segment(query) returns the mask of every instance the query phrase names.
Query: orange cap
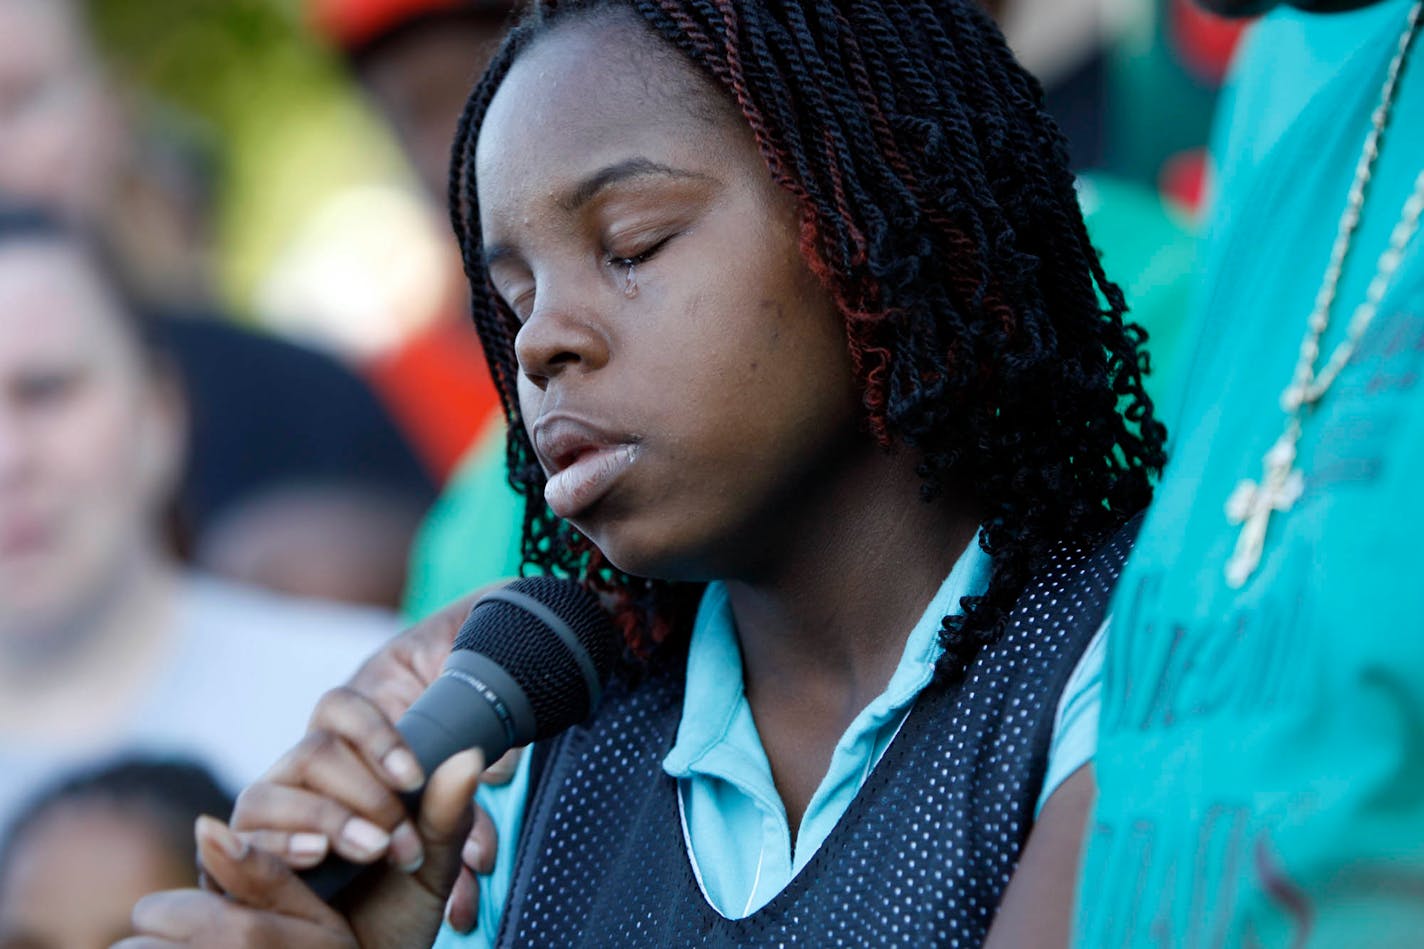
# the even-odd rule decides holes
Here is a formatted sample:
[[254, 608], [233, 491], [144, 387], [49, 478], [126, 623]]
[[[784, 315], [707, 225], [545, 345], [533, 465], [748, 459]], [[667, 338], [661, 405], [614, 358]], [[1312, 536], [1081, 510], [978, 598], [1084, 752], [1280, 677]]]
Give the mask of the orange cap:
[[515, 6], [512, 0], [497, 3], [490, 0], [308, 0], [308, 17], [317, 32], [347, 51], [359, 50], [409, 21], [425, 15], [466, 9], [472, 11], [484, 10], [493, 13], [506, 13]]

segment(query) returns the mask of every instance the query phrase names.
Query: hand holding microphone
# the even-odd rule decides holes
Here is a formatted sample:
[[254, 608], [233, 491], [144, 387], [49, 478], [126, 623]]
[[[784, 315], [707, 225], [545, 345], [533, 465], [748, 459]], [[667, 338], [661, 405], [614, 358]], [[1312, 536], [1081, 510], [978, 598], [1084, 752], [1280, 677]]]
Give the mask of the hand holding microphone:
[[[483, 764], [510, 747], [548, 737], [583, 719], [592, 708], [615, 653], [613, 631], [595, 599], [571, 582], [531, 577], [490, 593], [473, 608], [440, 675], [393, 726], [388, 691], [380, 704], [350, 688], [330, 692], [319, 705], [306, 738], [261, 780], [241, 795], [231, 831], [215, 820], [200, 825], [199, 842], [206, 871], [233, 899], [192, 891], [159, 894], [140, 903], [134, 914], [137, 930], [187, 945], [230, 945], [233, 932], [256, 933], [242, 945], [363, 946], [429, 945], [457, 876], [467, 877], [473, 895], [472, 854], [460, 855], [471, 817], [470, 799]], [[451, 907], [454, 923], [462, 929], [473, 923], [475, 906]], [[372, 692], [369, 668], [356, 677], [363, 691]], [[354, 879], [332, 910], [317, 895], [331, 899]], [[300, 866], [310, 886], [291, 871]]]

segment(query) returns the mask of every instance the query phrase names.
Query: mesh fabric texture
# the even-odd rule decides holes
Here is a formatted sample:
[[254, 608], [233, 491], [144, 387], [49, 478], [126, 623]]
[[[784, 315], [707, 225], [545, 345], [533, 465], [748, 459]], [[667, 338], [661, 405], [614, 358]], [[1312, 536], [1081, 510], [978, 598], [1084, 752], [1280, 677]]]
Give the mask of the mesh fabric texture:
[[960, 685], [923, 691], [901, 730], [831, 834], [801, 872], [769, 904], [743, 920], [724, 919], [707, 902], [689, 861], [678, 809], [676, 782], [662, 771], [661, 762], [674, 740], [682, 710], [682, 675], [663, 674], [630, 688], [615, 681], [591, 721], [565, 733], [541, 756], [498, 943], [502, 947], [588, 946], [733, 947], [802, 945], [820, 947], [881, 945], [970, 947], [981, 945], [1030, 830], [1045, 770], [1057, 700], [1079, 657], [1101, 622], [1137, 525], [1136, 521], [1096, 553], [1066, 547], [1022, 595], [1002, 637], [979, 654]]

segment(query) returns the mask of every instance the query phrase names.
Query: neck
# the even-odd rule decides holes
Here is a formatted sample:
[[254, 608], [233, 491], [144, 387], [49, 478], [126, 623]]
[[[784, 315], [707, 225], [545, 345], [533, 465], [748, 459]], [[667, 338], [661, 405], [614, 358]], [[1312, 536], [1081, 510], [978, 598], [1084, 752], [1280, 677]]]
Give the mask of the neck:
[[115, 721], [148, 683], [146, 676], [170, 639], [176, 568], [158, 553], [129, 557], [124, 566], [61, 620], [49, 623], [44, 630], [26, 630], [24, 636], [5, 636], [0, 662], [0, 732], [67, 737], [93, 731]]
[[922, 501], [913, 456], [875, 451], [849, 472], [822, 485], [821, 494], [795, 506], [769, 534], [786, 539], [759, 561], [763, 569], [726, 581], [742, 653], [744, 689], [794, 836], [804, 810], [828, 768], [835, 746], [856, 716], [885, 689], [901, 657], [908, 635], [977, 531], [979, 519], [971, 504], [947, 496], [930, 503]]
[[748, 690], [772, 681], [781, 689], [800, 680], [834, 679], [844, 695], [872, 697], [882, 691], [901, 654], [906, 638], [960, 555], [974, 539], [980, 522], [971, 506], [945, 496], [928, 503], [919, 498], [920, 480], [909, 457], [878, 454], [861, 477], [851, 479], [795, 524], [785, 526], [780, 533], [795, 540], [777, 549], [774, 569], [726, 583], [739, 634]]

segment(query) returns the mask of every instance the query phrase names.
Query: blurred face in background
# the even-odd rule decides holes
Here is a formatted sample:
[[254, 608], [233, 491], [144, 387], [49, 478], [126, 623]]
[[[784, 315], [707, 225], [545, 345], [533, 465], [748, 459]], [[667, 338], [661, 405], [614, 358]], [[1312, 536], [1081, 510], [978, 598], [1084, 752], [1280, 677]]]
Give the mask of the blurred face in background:
[[104, 949], [131, 934], [130, 916], [134, 903], [147, 894], [196, 884], [192, 854], [178, 855], [165, 848], [166, 835], [156, 832], [145, 815], [95, 801], [77, 801], [57, 806], [25, 830], [5, 858], [4, 872], [0, 877], [0, 949]]
[[386, 41], [362, 56], [357, 66], [361, 81], [394, 129], [427, 191], [442, 209], [445, 205], [451, 152], [456, 126], [468, 95], [496, 51], [505, 29], [504, 16], [494, 13], [457, 18], [441, 18], [414, 27]]
[[98, 218], [111, 200], [119, 166], [122, 136], [115, 98], [110, 95], [96, 57], [69, 0], [0, 0], [0, 192], [21, 196], [29, 203], [44, 204], [76, 220], [91, 221]]
[[162, 509], [177, 476], [181, 442], [181, 405], [175, 389], [144, 354], [127, 319], [82, 250], [57, 241], [11, 239], [0, 242], [0, 648], [40, 648], [60, 629], [74, 628], [120, 586], [133, 565], [152, 561], [160, 547]]

